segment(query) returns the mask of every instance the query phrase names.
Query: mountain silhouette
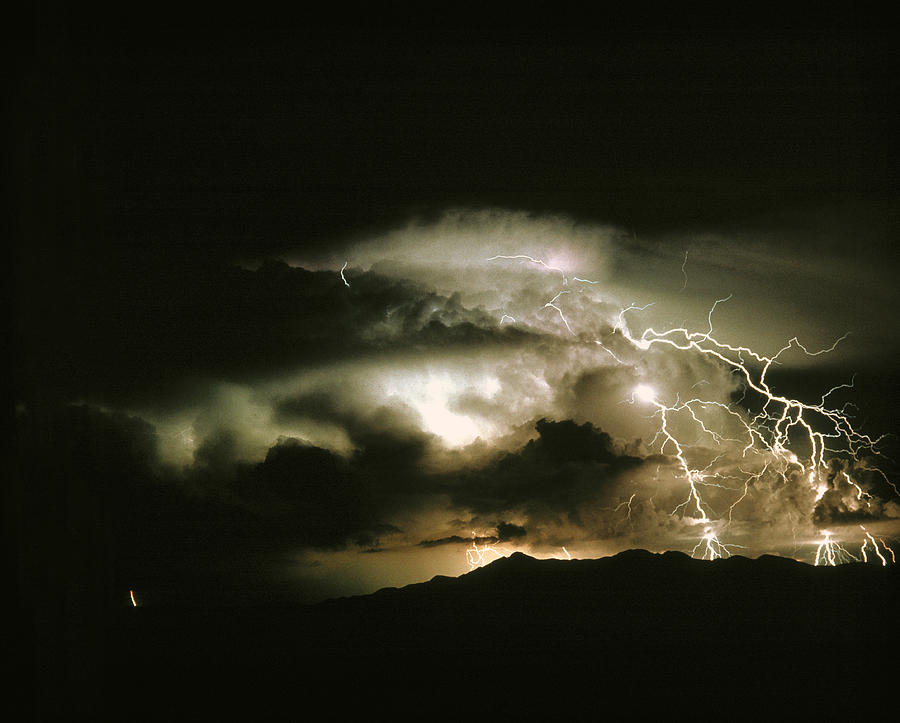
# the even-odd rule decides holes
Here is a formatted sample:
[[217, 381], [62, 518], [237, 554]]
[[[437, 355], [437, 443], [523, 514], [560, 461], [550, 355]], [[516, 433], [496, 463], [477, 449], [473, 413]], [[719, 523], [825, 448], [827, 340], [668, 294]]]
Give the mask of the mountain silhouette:
[[107, 686], [111, 708], [149, 719], [186, 720], [304, 719], [324, 705], [322, 719], [342, 720], [364, 714], [430, 718], [464, 715], [534, 716], [547, 705], [548, 714], [613, 715], [619, 701], [635, 716], [651, 713], [679, 716], [701, 710], [731, 719], [777, 713], [780, 706], [827, 704], [831, 714], [858, 715], [897, 672], [897, 567], [858, 563], [825, 569], [774, 556], [700, 561], [681, 553], [629, 550], [605, 559], [539, 560], [518, 552], [457, 578], [438, 576], [426, 582], [305, 606], [275, 605], [227, 608], [141, 608], [124, 610], [113, 637]]

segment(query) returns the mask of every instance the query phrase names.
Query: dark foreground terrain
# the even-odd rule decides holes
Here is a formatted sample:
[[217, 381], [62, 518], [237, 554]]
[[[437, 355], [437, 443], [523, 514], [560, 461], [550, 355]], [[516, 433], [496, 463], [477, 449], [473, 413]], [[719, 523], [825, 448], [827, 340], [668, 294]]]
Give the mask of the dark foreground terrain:
[[703, 562], [678, 553], [656, 554], [635, 550], [598, 560], [535, 560], [520, 552], [459, 578], [437, 577], [426, 583], [308, 606], [220, 608], [126, 608], [112, 624], [101, 696], [105, 710], [96, 719], [129, 720], [228, 720], [388, 718], [561, 718], [572, 712], [591, 719], [665, 715], [669, 718], [806, 718], [821, 710], [827, 719], [855, 719], [869, 711], [893, 717], [897, 684], [897, 567], [857, 564], [824, 569], [770, 556]]

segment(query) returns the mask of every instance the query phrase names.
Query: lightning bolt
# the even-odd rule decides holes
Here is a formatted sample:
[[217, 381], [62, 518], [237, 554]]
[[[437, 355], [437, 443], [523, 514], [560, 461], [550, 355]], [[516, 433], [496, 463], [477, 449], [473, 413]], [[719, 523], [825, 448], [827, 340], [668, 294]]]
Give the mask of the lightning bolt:
[[[732, 294], [714, 301], [707, 314], [707, 329], [698, 332], [682, 326], [660, 330], [650, 327], [638, 334], [632, 332], [625, 316], [653, 306], [632, 304], [620, 310], [608, 335], [620, 340], [615, 351], [601, 338], [593, 340], [620, 365], [627, 365], [628, 356], [619, 347], [630, 349], [639, 356], [656, 347], [667, 348], [677, 353], [696, 354], [722, 366], [740, 381], [745, 394], [739, 402], [728, 404], [698, 396], [685, 400], [664, 401], [659, 393], [649, 384], [638, 384], [629, 402], [651, 407], [659, 429], [650, 446], [659, 445], [659, 453], [671, 455], [687, 487], [685, 499], [670, 514], [688, 515], [702, 525], [720, 517], [704, 498], [702, 489], [712, 487], [735, 493], [727, 512], [727, 524], [731, 524], [736, 507], [748, 496], [752, 484], [770, 473], [786, 479], [793, 470], [815, 491], [817, 502], [839, 481], [855, 492], [855, 508], [864, 510], [873, 498], [857, 477], [859, 472], [878, 474], [900, 496], [900, 490], [881, 470], [868, 464], [866, 456], [879, 457], [878, 445], [883, 440], [855, 429], [846, 404], [839, 408], [831, 405], [829, 399], [837, 390], [853, 388], [853, 381], [832, 387], [816, 402], [805, 402], [774, 391], [767, 377], [787, 351], [795, 349], [811, 357], [831, 353], [850, 333], [837, 338], [829, 347], [812, 351], [794, 337], [773, 355], [764, 355], [746, 346], [730, 344], [715, 336], [713, 318], [716, 308], [732, 299]], [[716, 446], [737, 445], [741, 458], [757, 465], [756, 471], [740, 468], [743, 478], [725, 475], [712, 469], [719, 456], [702, 466], [692, 459], [694, 443], [674, 431], [684, 423], [695, 428], [697, 435]], [[856, 560], [828, 532], [816, 548], [816, 564]], [[731, 545], [724, 545], [709, 527], [693, 551], [710, 560], [728, 555]], [[716, 412], [735, 422], [738, 436], [727, 436], [709, 422], [709, 412]], [[565, 288], [543, 306], [556, 311], [570, 335], [578, 336], [559, 304], [560, 297], [571, 292]], [[865, 532], [861, 556], [872, 547], [879, 560], [891, 549]], [[531, 256], [522, 254], [488, 259], [523, 259], [562, 274], [564, 284], [569, 283], [564, 271]], [[681, 268], [686, 289], [687, 250]], [[691, 392], [710, 381], [703, 378], [691, 386]], [[830, 463], [836, 459], [844, 468], [837, 471]], [[735, 404], [747, 402], [747, 409], [735, 409]], [[750, 404], [759, 404], [757, 413], [750, 411]], [[803, 447], [802, 460], [795, 450]]]
[[340, 271], [340, 275], [343, 282], [348, 289], [351, 285], [346, 278], [344, 272], [347, 267], [349, 262], [345, 261]]
[[575, 334], [564, 314], [561, 308], [555, 305], [562, 294], [568, 294], [569, 292], [564, 290], [559, 292], [553, 299], [545, 304], [543, 308], [551, 308], [556, 310], [568, 331], [573, 335]]
[[546, 269], [560, 273], [562, 277], [563, 284], [568, 285], [568, 279], [565, 271], [558, 267], [549, 265], [541, 259], [535, 258], [529, 255], [523, 254], [517, 254], [515, 255], [496, 255], [487, 259], [487, 261], [493, 261], [498, 259], [513, 260], [526, 260], [532, 263], [542, 266]]
[[833, 539], [833, 533], [827, 530], [822, 530], [822, 539], [817, 546], [814, 564], [817, 566], [821, 565], [826, 566], [834, 566], [848, 562], [859, 560], [850, 553], [837, 541]]
[[712, 528], [708, 527], [705, 531], [704, 535], [693, 549], [691, 555], [696, 558], [698, 550], [701, 551], [700, 559], [713, 560], [730, 557], [732, 553], [729, 548], [734, 547], [744, 547], [739, 545], [726, 545], [720, 542], [718, 537]]
[[627, 511], [626, 515], [626, 519], [631, 520], [632, 509], [631, 505], [637, 493], [633, 493], [627, 500], [622, 502], [615, 507], [614, 511], [619, 511], [622, 507], [626, 507]]
[[[843, 335], [829, 347], [812, 352], [794, 337], [773, 356], [762, 355], [747, 347], [727, 344], [714, 338], [712, 317], [717, 305], [730, 300], [730, 296], [715, 301], [708, 314], [707, 331], [693, 332], [684, 327], [658, 331], [650, 327], [639, 336], [633, 336], [624, 320], [624, 313], [639, 308], [633, 305], [621, 310], [617, 327], [629, 343], [638, 350], [645, 351], [659, 344], [684, 352], [695, 352], [717, 360], [741, 378], [744, 385], [761, 397], [761, 411], [748, 419], [727, 405], [715, 401], [696, 398], [683, 402], [663, 403], [651, 387], [639, 384], [630, 400], [654, 406], [660, 425], [657, 437], [663, 439], [660, 452], [672, 452], [689, 487], [686, 500], [674, 510], [692, 509], [703, 522], [711, 518], [712, 512], [702, 499], [699, 486], [708, 483], [708, 470], [697, 469], [689, 463], [684, 444], [671, 430], [670, 416], [684, 411], [702, 433], [707, 435], [717, 444], [735, 439], [726, 437], [707, 427], [700, 415], [703, 410], [713, 407], [724, 411], [739, 423], [745, 436], [742, 457], [751, 454], [768, 456], [762, 472], [748, 476], [739, 498], [728, 508], [729, 521], [737, 504], [746, 497], [751, 479], [758, 479], [770, 465], [785, 472], [789, 465], [799, 465], [810, 485], [816, 489], [820, 499], [829, 486], [821, 482], [827, 478], [831, 458], [844, 456], [851, 465], [861, 463], [863, 454], [878, 455], [877, 446], [883, 437], [874, 438], [855, 429], [845, 409], [828, 407], [828, 397], [839, 389], [851, 387], [853, 383], [838, 385], [824, 393], [818, 403], [808, 403], [776, 393], [765, 378], [771, 368], [786, 351], [795, 347], [810, 357], [832, 352], [849, 334]], [[817, 549], [816, 560], [845, 561], [849, 554], [829, 537]], [[846, 468], [839, 473], [840, 478], [855, 491], [860, 508], [864, 507], [871, 496]], [[791, 436], [799, 433], [808, 446], [809, 454], [802, 462], [791, 449]]]
[[486, 544], [478, 545], [478, 540], [481, 539], [483, 542], [491, 538], [480, 538], [473, 529], [471, 546], [466, 549], [466, 556], [470, 571], [482, 567], [495, 560], [508, 555], [508, 551], [502, 548], [498, 548], [491, 544]]
[[874, 538], [866, 529], [864, 526], [860, 525], [860, 527], [865, 533], [860, 552], [864, 562], [868, 562], [868, 558], [866, 551], [868, 543], [871, 542], [874, 552], [881, 562], [882, 566], [886, 566], [888, 561], [879, 549], [878, 544], [880, 542], [884, 550], [890, 555], [892, 564], [896, 562], [893, 550], [885, 544], [883, 540]]

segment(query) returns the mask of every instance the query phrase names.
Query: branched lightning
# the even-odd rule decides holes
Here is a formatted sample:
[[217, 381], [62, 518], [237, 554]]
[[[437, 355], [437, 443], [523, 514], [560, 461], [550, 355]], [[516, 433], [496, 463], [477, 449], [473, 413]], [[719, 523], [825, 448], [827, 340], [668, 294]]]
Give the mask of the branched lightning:
[[637, 493], [632, 493], [632, 495], [626, 500], [620, 503], [615, 507], [614, 511], [618, 512], [622, 507], [625, 507], [627, 511], [626, 514], [626, 519], [631, 520], [632, 510], [631, 505]]
[[575, 333], [571, 327], [562, 310], [556, 303], [562, 294], [568, 294], [568, 291], [560, 291], [553, 299], [545, 304], [543, 308], [551, 308], [556, 310], [567, 329], [573, 336]]
[[[483, 567], [489, 563], [501, 557], [505, 557], [509, 554], [505, 549], [496, 547], [489, 540], [492, 538], [479, 538], [474, 531], [472, 531], [472, 539], [471, 546], [466, 549], [466, 557], [471, 571], [479, 567]], [[483, 542], [479, 547], [479, 539]]]
[[858, 561], [858, 559], [843, 547], [838, 541], [833, 538], [833, 533], [828, 530], [822, 530], [822, 539], [817, 546], [814, 565], [834, 566], [853, 561]]
[[703, 536], [693, 549], [691, 554], [692, 558], [697, 556], [698, 551], [700, 551], [700, 559], [713, 560], [730, 557], [732, 553], [730, 548], [743, 546], [731, 544], [727, 545], [721, 543], [713, 528], [707, 527]]
[[[630, 306], [620, 312], [617, 328], [634, 348], [645, 351], [656, 345], [665, 345], [680, 351], [693, 351], [721, 362], [740, 378], [745, 387], [761, 396], [761, 411], [749, 417], [720, 402], [697, 398], [665, 404], [648, 385], [638, 385], [632, 396], [632, 402], [640, 401], [653, 406], [659, 419], [660, 453], [673, 453], [689, 488], [687, 499], [674, 510], [692, 510], [702, 523], [715, 515], [700, 495], [699, 485], [708, 484], [709, 468], [699, 469], [689, 463], [685, 442], [674, 435], [670, 422], [671, 415], [681, 413], [692, 421], [700, 432], [717, 445], [727, 441], [743, 444], [742, 457], [753, 455], [763, 460], [763, 471], [747, 475], [739, 496], [728, 509], [729, 522], [737, 505], [747, 496], [750, 484], [771, 467], [783, 473], [791, 466], [799, 466], [803, 476], [821, 497], [833, 482], [834, 470], [829, 461], [835, 458], [848, 458], [848, 467], [865, 469], [863, 455], [878, 455], [877, 445], [882, 440], [855, 430], [845, 409], [828, 407], [828, 397], [839, 389], [852, 387], [852, 383], [838, 385], [827, 391], [817, 403], [808, 403], [776, 393], [767, 380], [767, 374], [785, 352], [794, 347], [811, 357], [833, 351], [848, 334], [843, 335], [827, 348], [812, 352], [794, 337], [773, 356], [762, 355], [745, 346], [736, 346], [720, 341], [713, 336], [712, 316], [718, 304], [728, 301], [731, 296], [715, 301], [708, 314], [708, 330], [701, 332], [692, 332], [683, 327], [660, 331], [649, 327], [639, 336], [633, 336], [624, 320], [624, 313], [641, 307]], [[744, 437], [743, 441], [725, 436], [708, 427], [701, 416], [702, 410], [717, 408], [737, 421]], [[816, 560], [841, 561], [853, 558], [829, 536], [817, 548]], [[841, 469], [836, 476], [854, 490], [860, 510], [872, 497], [847, 469]], [[793, 450], [792, 434], [799, 437], [809, 449], [808, 455], [801, 461]]]
[[[740, 381], [744, 397], [729, 404], [697, 396], [687, 399], [668, 399], [649, 384], [638, 384], [627, 402], [652, 408], [650, 418], [658, 420], [658, 430], [649, 446], [674, 458], [678, 471], [676, 476], [687, 484], [686, 498], [670, 512], [704, 525], [720, 518], [726, 527], [733, 522], [735, 510], [767, 476], [808, 484], [817, 502], [836, 485], [853, 492], [852, 511], [865, 511], [873, 498], [859, 474], [866, 472], [880, 476], [900, 496], [900, 490], [879, 468], [869, 465], [867, 458], [879, 456], [878, 444], [884, 439], [861, 432], [854, 425], [846, 403], [841, 408], [831, 404], [830, 397], [840, 390], [853, 388], [854, 380], [834, 386], [814, 402], [801, 401], [777, 392], [768, 381], [769, 373], [792, 348], [810, 357], [831, 353], [850, 333], [844, 334], [828, 347], [811, 351], [794, 336], [773, 355], [764, 355], [746, 346], [730, 344], [714, 336], [713, 316], [718, 306], [732, 299], [732, 294], [714, 301], [707, 314], [707, 329], [694, 332], [684, 325], [662, 330], [649, 327], [639, 334], [632, 333], [625, 315], [643, 311], [654, 304], [632, 304], [620, 310], [609, 333], [593, 341], [620, 365], [630, 365], [628, 348], [639, 354], [657, 347], [699, 355], [721, 365]], [[831, 532], [824, 532], [815, 554], [815, 564], [831, 564], [858, 559], [837, 542]], [[708, 446], [740, 449], [740, 457], [751, 469], [738, 468], [742, 476], [717, 471], [714, 466], [725, 454], [709, 459]], [[693, 551], [708, 560], [728, 556], [735, 544], [724, 545], [709, 526]], [[860, 558], [873, 554], [884, 564], [893, 557], [893, 550], [864, 529]], [[703, 490], [712, 486], [733, 496], [728, 507], [718, 511], [704, 498]], [[570, 335], [578, 337], [558, 300], [570, 291], [565, 288], [543, 306], [556, 311]], [[494, 256], [490, 259], [522, 259], [560, 273], [568, 285], [567, 272], [530, 255]], [[712, 423], [712, 413], [732, 422], [736, 432], [726, 433]], [[758, 411], [736, 406], [746, 401], [749, 395], [759, 402]], [[687, 287], [687, 250], [681, 268], [684, 279], [681, 291]], [[696, 429], [696, 439], [685, 439], [682, 428]], [[702, 385], [712, 385], [703, 378], [691, 386], [692, 395]], [[611, 335], [619, 339], [614, 351], [605, 339]], [[630, 519], [632, 495], [627, 504], [621, 503], [615, 509], [627, 506]], [[574, 281], [596, 283], [573, 276]]]

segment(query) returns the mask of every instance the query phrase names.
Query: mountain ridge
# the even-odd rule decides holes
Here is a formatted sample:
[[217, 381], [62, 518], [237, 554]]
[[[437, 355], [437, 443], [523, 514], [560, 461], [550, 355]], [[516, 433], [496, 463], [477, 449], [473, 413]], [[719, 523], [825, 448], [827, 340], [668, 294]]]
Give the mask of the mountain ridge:
[[[302, 691], [302, 705], [324, 704], [337, 720], [378, 710], [421, 711], [456, 715], [491, 714], [507, 720], [514, 713], [529, 718], [549, 704], [550, 720], [575, 710], [592, 720], [601, 701], [626, 700], [643, 712], [670, 715], [688, 700], [737, 719], [779, 706], [810, 706], [815, 696], [826, 696], [831, 712], [859, 720], [860, 695], [836, 697], [839, 686], [857, 685], [860, 690], [882, 690], [895, 679], [898, 654], [897, 593], [900, 568], [857, 563], [828, 569], [774, 556], [703, 561], [681, 553], [632, 550], [600, 559], [539, 560], [519, 552], [455, 578], [440, 576], [400, 588], [385, 588], [368, 595], [332, 599], [314, 605], [176, 610], [141, 608], [126, 610], [116, 636], [108, 684], [118, 705], [145, 704], [149, 720], [169, 719], [170, 712], [149, 701], [147, 691], [166, 690], [166, 700], [192, 699], [183, 720], [208, 719], [210, 701], [196, 690], [227, 690], [230, 697], [215, 710], [215, 720], [295, 719], [292, 691]], [[260, 716], [268, 701], [286, 715]]]
[[790, 572], [796, 575], [809, 575], [847, 577], [854, 575], [898, 575], [893, 565], [883, 567], [874, 563], [854, 562], [836, 566], [818, 566], [791, 558], [766, 553], [755, 558], [739, 555], [735, 555], [710, 561], [693, 557], [681, 551], [668, 550], [658, 553], [639, 548], [632, 548], [612, 555], [599, 558], [574, 558], [567, 560], [556, 558], [536, 558], [518, 550], [458, 576], [436, 575], [428, 580], [400, 586], [388, 586], [369, 593], [331, 598], [314, 605], [332, 605], [339, 601], [356, 600], [433, 588], [443, 590], [452, 588], [455, 584], [464, 585], [477, 581], [498, 580], [527, 572], [536, 573], [549, 573], [552, 567], [557, 574], [563, 574], [565, 570], [588, 569], [599, 574], [606, 570], [625, 565], [638, 566], [645, 572], [671, 573], [675, 571], [714, 575], [741, 571], [746, 573], [771, 574], [778, 570], [784, 573]]

